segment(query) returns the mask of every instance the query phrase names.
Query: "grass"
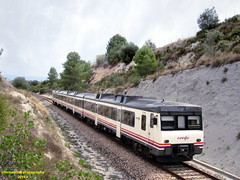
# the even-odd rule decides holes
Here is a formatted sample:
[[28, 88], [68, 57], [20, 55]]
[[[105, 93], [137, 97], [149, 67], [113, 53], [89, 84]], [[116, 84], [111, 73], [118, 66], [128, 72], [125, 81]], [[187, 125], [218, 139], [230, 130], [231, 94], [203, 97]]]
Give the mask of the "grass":
[[92, 167], [89, 163], [84, 160], [85, 159], [80, 158], [79, 160], [79, 164], [88, 169], [91, 169]]

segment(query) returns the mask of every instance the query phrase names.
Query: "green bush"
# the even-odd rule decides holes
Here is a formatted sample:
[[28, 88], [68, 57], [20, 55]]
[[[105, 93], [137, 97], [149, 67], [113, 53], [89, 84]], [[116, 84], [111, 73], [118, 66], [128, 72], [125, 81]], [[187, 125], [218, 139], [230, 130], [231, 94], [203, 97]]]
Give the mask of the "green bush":
[[159, 62], [158, 65], [158, 69], [160, 72], [164, 71], [165, 67], [163, 62]]
[[[34, 122], [32, 120], [28, 120], [30, 111], [23, 113], [24, 120], [26, 121], [14, 123], [16, 124], [10, 123], [9, 127], [5, 127], [5, 133], [0, 140], [0, 171], [5, 170], [12, 171], [18, 169], [22, 171], [29, 170], [33, 169], [41, 164], [44, 157], [43, 151], [46, 147], [46, 140], [42, 140], [38, 138], [33, 138], [29, 130], [34, 126]], [[36, 175], [33, 174], [28, 175], [28, 177], [32, 177]], [[14, 177], [17, 175], [8, 175]], [[41, 169], [38, 170], [41, 171]]]
[[240, 54], [240, 46], [236, 46], [233, 48], [233, 52], [237, 54]]
[[240, 34], [240, 25], [236, 26], [232, 29], [231, 33], [231, 36], [238, 35]]
[[79, 164], [88, 169], [91, 169], [92, 167], [90, 164], [83, 159], [80, 158], [79, 160]]
[[124, 76], [122, 75], [124, 74], [114, 73], [116, 74], [112, 74], [104, 78], [100, 81], [96, 83], [95, 84], [95, 85], [105, 87], [103, 88], [107, 88], [119, 86], [124, 85], [122, 84], [126, 83], [126, 80]]
[[107, 79], [105, 83], [105, 87], [109, 88], [110, 87], [114, 87], [123, 85], [125, 82], [125, 78], [120, 74], [112, 74], [114, 75], [110, 75]]
[[13, 81], [12, 83], [14, 87], [21, 89], [27, 90], [30, 86], [28, 82], [29, 81], [26, 81], [24, 77], [16, 77]]
[[216, 52], [218, 49], [217, 45], [220, 40], [221, 40], [223, 36], [222, 33], [217, 30], [216, 30], [209, 32], [207, 35], [207, 37], [205, 43], [203, 44], [205, 53], [210, 56], [215, 56]]
[[141, 78], [138, 73], [135, 73], [131, 74], [128, 78], [128, 82], [132, 84], [134, 88], [135, 87], [140, 83]]
[[239, 21], [240, 15], [236, 15], [232, 17], [225, 20], [225, 22], [230, 23], [237, 23]]
[[8, 106], [9, 108], [9, 102], [8, 104], [7, 99], [5, 95], [1, 94], [0, 95], [0, 134], [2, 129], [3, 130], [8, 121], [9, 111]]
[[121, 61], [125, 63], [125, 64], [129, 64], [132, 60], [135, 54], [138, 49], [138, 45], [137, 47], [134, 43], [131, 42], [126, 44], [122, 46], [121, 46], [119, 54], [120, 56]]
[[156, 59], [155, 54], [150, 48], [151, 47], [144, 45], [146, 46], [144, 46], [136, 52], [136, 54], [133, 59], [134, 60], [136, 64], [135, 68], [139, 75], [141, 76], [145, 76], [149, 74], [151, 74], [155, 72], [157, 68], [157, 63]]
[[109, 64], [112, 65], [116, 64], [121, 61], [120, 53], [120, 49], [123, 45], [127, 44], [127, 42], [126, 38], [121, 36], [122, 35], [117, 34], [115, 35], [110, 39], [106, 48], [107, 50], [106, 54], [106, 58]]

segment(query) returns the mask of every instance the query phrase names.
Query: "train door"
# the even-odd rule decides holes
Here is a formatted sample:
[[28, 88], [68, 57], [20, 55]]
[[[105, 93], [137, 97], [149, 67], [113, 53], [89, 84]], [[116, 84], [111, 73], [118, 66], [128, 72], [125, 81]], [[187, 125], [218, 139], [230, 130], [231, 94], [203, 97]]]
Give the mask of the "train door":
[[117, 114], [116, 129], [116, 135], [119, 139], [121, 136], [121, 109], [117, 109]]
[[148, 137], [149, 135], [149, 125], [150, 119], [149, 121], [148, 113], [146, 112], [142, 112], [141, 119], [140, 117], [141, 121], [141, 123], [140, 127], [141, 125], [141, 130], [140, 134], [146, 139], [145, 143], [148, 143], [148, 140], [146, 140], [150, 137]]
[[155, 136], [154, 138], [154, 136], [156, 133], [156, 128], [158, 127], [156, 127], [158, 119], [158, 115], [154, 113], [149, 113], [148, 119], [149, 117], [150, 123], [148, 129], [148, 140], [150, 144], [153, 144]]

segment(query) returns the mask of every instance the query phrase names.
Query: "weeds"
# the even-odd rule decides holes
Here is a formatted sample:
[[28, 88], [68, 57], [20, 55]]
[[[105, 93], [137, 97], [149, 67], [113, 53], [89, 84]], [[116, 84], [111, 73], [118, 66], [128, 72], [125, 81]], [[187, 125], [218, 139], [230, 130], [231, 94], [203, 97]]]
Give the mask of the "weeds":
[[228, 72], [228, 68], [226, 66], [223, 71], [225, 73], [227, 73]]
[[79, 159], [79, 164], [88, 169], [91, 169], [92, 168], [90, 164], [83, 159], [81, 159], [83, 158]]
[[225, 83], [228, 79], [229, 78], [223, 77], [221, 81], [223, 83]]
[[240, 139], [240, 132], [239, 132], [236, 137], [237, 139], [238, 142]]
[[[43, 172], [40, 174], [9, 174], [5, 173], [0, 174], [0, 178], [9, 179], [17, 179], [21, 178], [36, 179], [38, 180], [43, 179], [49, 179], [53, 180], [62, 179], [66, 180], [74, 178], [85, 179], [102, 179], [98, 174], [88, 171], [80, 170], [72, 165], [68, 160], [59, 160], [61, 152], [60, 148], [51, 141], [51, 136], [47, 136], [48, 134], [44, 135], [47, 137], [47, 140], [38, 138], [33, 134], [34, 130], [34, 120], [30, 120], [31, 111], [27, 111], [23, 113], [19, 113], [22, 112], [16, 108], [12, 108], [12, 106], [16, 106], [16, 104], [10, 103], [14, 101], [11, 96], [9, 97], [5, 95], [0, 94], [0, 136], [0, 172], [18, 171], [25, 172], [30, 171], [34, 171]], [[50, 151], [50, 154], [54, 153], [54, 147], [57, 152], [58, 158], [50, 157], [51, 161], [49, 160], [49, 156], [43, 154]], [[43, 115], [43, 122], [49, 123], [50, 119]], [[90, 169], [91, 165], [83, 161], [82, 164]]]

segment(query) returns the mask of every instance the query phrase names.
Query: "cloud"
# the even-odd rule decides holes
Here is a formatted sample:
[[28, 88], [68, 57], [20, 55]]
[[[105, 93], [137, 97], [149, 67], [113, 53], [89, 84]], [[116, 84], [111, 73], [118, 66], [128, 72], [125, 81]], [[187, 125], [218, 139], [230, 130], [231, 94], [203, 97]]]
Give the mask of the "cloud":
[[106, 52], [106, 46], [110, 38], [117, 33], [127, 38], [128, 41], [133, 42], [140, 47], [143, 45], [146, 40], [151, 39], [157, 46], [161, 46], [181, 38], [185, 38], [193, 35], [199, 30], [196, 22], [198, 17], [203, 10], [215, 6], [221, 20], [234, 15], [240, 13], [237, 8], [240, 4], [239, 0], [232, 0], [230, 4], [227, 0], [218, 1], [198, 0], [193, 1], [189, 0], [178, 1], [174, 0], [163, 1], [155, 0], [124, 0], [118, 1], [106, 0], [102, 1], [94, 0], [73, 0], [69, 1], [61, 0], [43, 0], [37, 1], [21, 0], [17, 1], [13, 0], [10, 0], [1, 2], [0, 11], [0, 24], [2, 28], [0, 30], [0, 45], [4, 48], [4, 52], [0, 60], [0, 70], [6, 74], [22, 76], [43, 76], [47, 77], [50, 67], [55, 67], [59, 73], [62, 71], [62, 63], [66, 62], [66, 57], [69, 52], [74, 51], [78, 52], [84, 60], [94, 61], [96, 56]]

